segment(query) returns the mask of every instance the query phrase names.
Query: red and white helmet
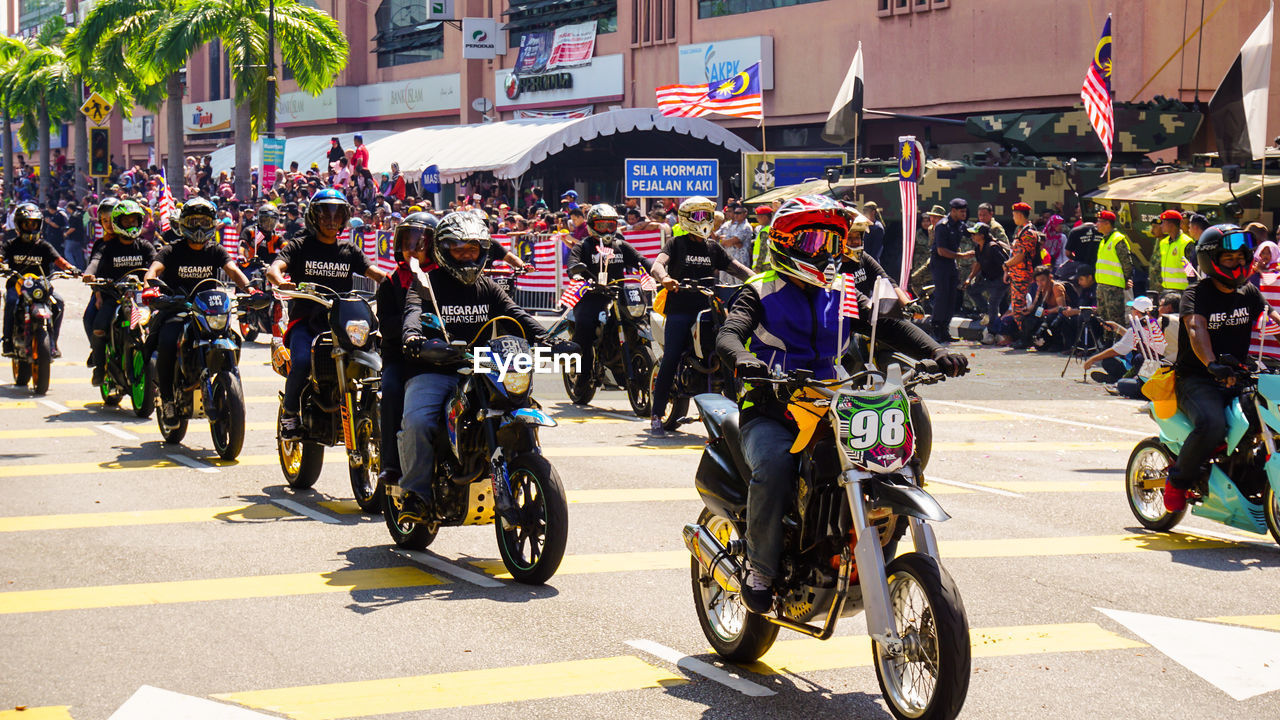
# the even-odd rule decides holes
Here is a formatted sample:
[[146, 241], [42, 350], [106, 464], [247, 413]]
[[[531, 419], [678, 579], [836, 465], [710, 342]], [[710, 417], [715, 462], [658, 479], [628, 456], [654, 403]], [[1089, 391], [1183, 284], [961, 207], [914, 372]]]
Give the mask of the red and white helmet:
[[769, 234], [769, 246], [772, 265], [776, 271], [816, 286], [827, 287], [834, 278], [834, 266], [843, 257], [850, 224], [850, 210], [831, 198], [823, 195], [805, 195], [785, 201], [774, 214]]

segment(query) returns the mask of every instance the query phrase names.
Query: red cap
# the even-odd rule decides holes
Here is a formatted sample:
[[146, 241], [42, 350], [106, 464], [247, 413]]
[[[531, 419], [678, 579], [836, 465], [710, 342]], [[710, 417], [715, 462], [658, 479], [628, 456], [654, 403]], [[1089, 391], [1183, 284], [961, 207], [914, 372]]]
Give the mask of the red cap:
[[1115, 213], [1109, 210], [1100, 210], [1097, 215], [1098, 220], [1107, 220], [1113, 222], [1118, 218]]
[[1030, 214], [1031, 210], [1031, 206], [1024, 202], [1020, 202], [1013, 204], [1012, 211], [1025, 213]]
[[1181, 212], [1174, 209], [1163, 211], [1159, 217], [1160, 221], [1168, 221], [1181, 222], [1182, 218]]
[[769, 206], [763, 205], [755, 208], [755, 213], [758, 215], [762, 215], [771, 216], [773, 213], [773, 209]]

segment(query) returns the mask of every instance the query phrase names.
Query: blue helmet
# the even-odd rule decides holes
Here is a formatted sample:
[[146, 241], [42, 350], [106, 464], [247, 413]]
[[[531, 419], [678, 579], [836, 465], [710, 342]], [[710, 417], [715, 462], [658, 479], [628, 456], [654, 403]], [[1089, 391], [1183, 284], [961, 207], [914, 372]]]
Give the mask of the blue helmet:
[[316, 214], [320, 205], [335, 205], [340, 207], [344, 213], [343, 224], [351, 217], [351, 207], [343, 193], [335, 188], [324, 188], [313, 194], [310, 198], [305, 219], [308, 228], [315, 232], [317, 226], [318, 218]]

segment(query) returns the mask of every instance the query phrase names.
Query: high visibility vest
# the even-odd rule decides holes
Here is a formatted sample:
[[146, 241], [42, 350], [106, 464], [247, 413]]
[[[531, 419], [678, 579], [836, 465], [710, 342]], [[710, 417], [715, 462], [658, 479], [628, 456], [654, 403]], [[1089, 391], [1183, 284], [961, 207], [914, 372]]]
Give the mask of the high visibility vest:
[[1180, 233], [1177, 238], [1171, 240], [1167, 238], [1161, 241], [1159, 257], [1162, 287], [1167, 290], [1184, 290], [1190, 287], [1184, 264], [1186, 247], [1194, 241], [1184, 233]]
[[1129, 248], [1129, 242], [1127, 237], [1118, 231], [1114, 231], [1099, 245], [1095, 270], [1095, 279], [1097, 284], [1125, 288], [1126, 280], [1118, 257], [1117, 246], [1122, 242]]
[[753, 243], [751, 258], [751, 270], [758, 272], [765, 270], [768, 259], [768, 236], [771, 226], [760, 225]]

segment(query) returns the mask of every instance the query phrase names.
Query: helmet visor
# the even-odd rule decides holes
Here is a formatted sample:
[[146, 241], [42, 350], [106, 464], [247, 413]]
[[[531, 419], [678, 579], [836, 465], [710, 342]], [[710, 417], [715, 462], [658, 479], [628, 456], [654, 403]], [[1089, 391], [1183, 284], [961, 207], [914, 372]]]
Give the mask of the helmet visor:
[[118, 229], [126, 230], [140, 227], [143, 222], [142, 216], [134, 214], [128, 214], [118, 217], [113, 217], [113, 225]]
[[1220, 244], [1220, 251], [1234, 251], [1245, 250], [1252, 251], [1253, 247], [1253, 236], [1248, 230], [1234, 230], [1224, 235]]
[[429, 243], [430, 237], [426, 229], [419, 227], [411, 227], [401, 226], [397, 232], [399, 240], [399, 246], [402, 251], [416, 252], [420, 252], [426, 249]]
[[692, 222], [698, 223], [714, 221], [714, 213], [706, 210], [698, 210], [689, 214], [689, 217]]
[[777, 233], [776, 241], [783, 247], [797, 254], [813, 257], [823, 253], [834, 254], [842, 244], [842, 235], [838, 231], [827, 229], [811, 229], [799, 230], [789, 234]]
[[31, 233], [36, 232], [40, 229], [42, 222], [37, 219], [27, 219], [19, 219], [16, 223], [17, 229], [22, 233]]
[[349, 215], [349, 210], [346, 205], [334, 203], [323, 203], [315, 206], [313, 211], [319, 219], [328, 217], [345, 219]]
[[440, 240], [440, 246], [447, 251], [464, 248], [473, 248], [478, 252], [482, 247], [480, 240], [472, 238], [460, 238], [453, 237]]

